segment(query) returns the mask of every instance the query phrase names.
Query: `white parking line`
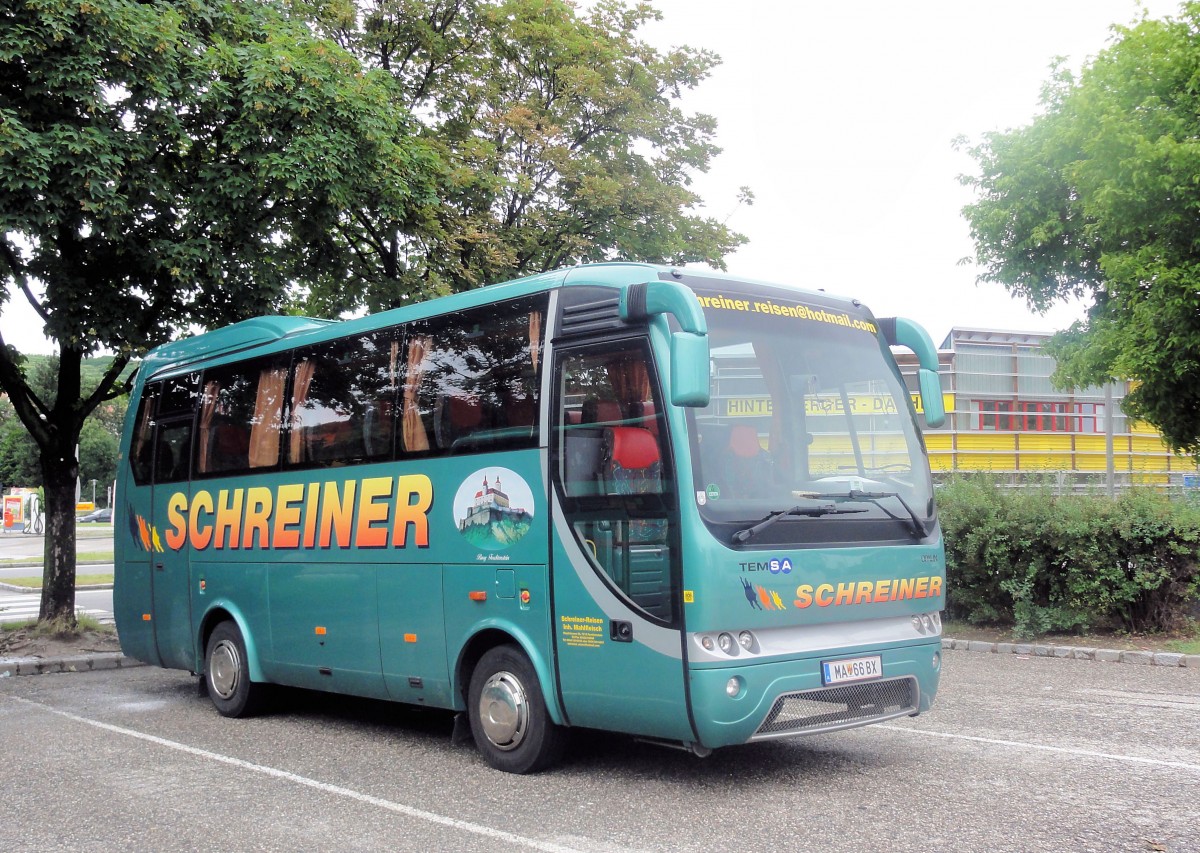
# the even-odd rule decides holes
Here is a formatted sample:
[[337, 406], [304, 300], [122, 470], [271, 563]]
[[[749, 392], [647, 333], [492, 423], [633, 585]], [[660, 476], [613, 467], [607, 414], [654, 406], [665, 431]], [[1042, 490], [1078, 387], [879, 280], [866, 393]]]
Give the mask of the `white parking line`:
[[513, 833], [423, 810], [282, 770], [209, 751], [138, 731], [81, 716], [22, 698], [9, 696], [10, 700], [55, 714], [61, 717], [110, 732], [134, 738], [204, 759], [236, 767], [360, 802], [410, 817], [504, 842], [550, 853], [583, 853], [574, 848], [521, 836]]
[[875, 728], [912, 735], [961, 740], [1015, 748], [1042, 751], [1108, 760], [1127, 763], [1142, 764], [1179, 769], [1200, 773], [1200, 765], [1184, 762], [1114, 754], [1082, 749], [1056, 746], [934, 731], [881, 724]]

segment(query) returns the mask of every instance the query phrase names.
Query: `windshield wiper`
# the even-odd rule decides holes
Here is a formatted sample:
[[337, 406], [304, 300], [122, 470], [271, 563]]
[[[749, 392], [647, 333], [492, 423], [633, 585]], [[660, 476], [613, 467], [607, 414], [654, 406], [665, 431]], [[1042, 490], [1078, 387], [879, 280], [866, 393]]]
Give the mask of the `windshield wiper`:
[[912, 524], [913, 532], [921, 538], [928, 538], [929, 532], [924, 521], [898, 492], [869, 492], [856, 489], [852, 489], [844, 493], [792, 493], [797, 496], [802, 496], [813, 499], [844, 499], [854, 501], [860, 501], [873, 503], [894, 519], [900, 517], [893, 514], [878, 502], [883, 499], [892, 498], [897, 500], [907, 513]]
[[[815, 506], [798, 505], [786, 510], [772, 512], [757, 523], [747, 528], [741, 529], [733, 534], [732, 541], [736, 543], [744, 543], [766, 528], [783, 518], [791, 516], [801, 516], [816, 517], [831, 514], [858, 513], [868, 511], [864, 508], [852, 508], [840, 507], [833, 504], [823, 504]], [[839, 496], [816, 496], [819, 497], [843, 497]]]

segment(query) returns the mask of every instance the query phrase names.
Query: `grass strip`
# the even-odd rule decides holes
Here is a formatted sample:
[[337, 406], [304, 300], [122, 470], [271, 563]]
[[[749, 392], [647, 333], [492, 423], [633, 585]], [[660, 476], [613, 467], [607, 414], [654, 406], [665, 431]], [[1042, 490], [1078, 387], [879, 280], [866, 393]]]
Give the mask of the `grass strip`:
[[[96, 574], [76, 574], [76, 586], [82, 586], [113, 583], [114, 577], [112, 573], [100, 573]], [[16, 586], [33, 589], [41, 588], [43, 579], [40, 575], [36, 577], [6, 578], [0, 578], [0, 582]]]

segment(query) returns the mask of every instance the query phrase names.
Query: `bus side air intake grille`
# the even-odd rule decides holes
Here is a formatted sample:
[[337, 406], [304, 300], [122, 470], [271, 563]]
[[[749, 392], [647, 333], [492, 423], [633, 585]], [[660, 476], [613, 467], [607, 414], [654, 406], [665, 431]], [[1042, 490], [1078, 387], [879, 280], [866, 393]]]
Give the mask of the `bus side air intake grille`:
[[762, 740], [797, 735], [831, 732], [914, 714], [918, 710], [919, 688], [915, 678], [907, 677], [839, 686], [784, 694], [778, 697], [751, 740]]
[[617, 328], [622, 326], [619, 310], [619, 298], [615, 295], [610, 298], [606, 298], [564, 306], [562, 312], [562, 318], [560, 331], [561, 335], [577, 335]]

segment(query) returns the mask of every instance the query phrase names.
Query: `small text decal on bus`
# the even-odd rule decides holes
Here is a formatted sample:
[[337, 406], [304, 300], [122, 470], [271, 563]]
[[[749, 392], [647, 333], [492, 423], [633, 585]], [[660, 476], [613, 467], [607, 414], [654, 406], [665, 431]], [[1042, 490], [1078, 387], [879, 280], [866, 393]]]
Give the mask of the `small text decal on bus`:
[[172, 493], [167, 504], [168, 527], [164, 537], [167, 546], [177, 551], [188, 545], [197, 550], [222, 549], [404, 548], [410, 543], [421, 548], [429, 547], [428, 513], [433, 501], [433, 486], [428, 476], [418, 474], [349, 480], [286, 484], [271, 487], [243, 487], [218, 490], [215, 496], [208, 490], [199, 490], [189, 499], [185, 492]]

